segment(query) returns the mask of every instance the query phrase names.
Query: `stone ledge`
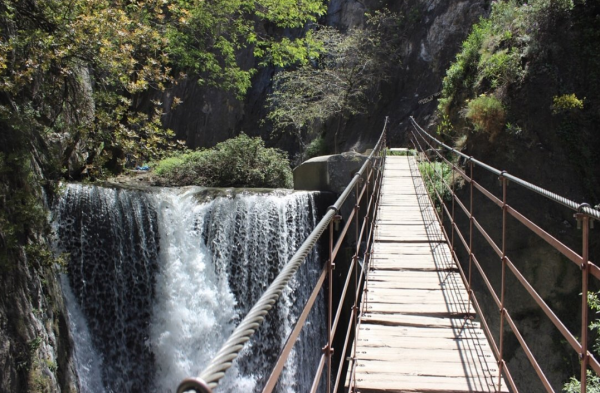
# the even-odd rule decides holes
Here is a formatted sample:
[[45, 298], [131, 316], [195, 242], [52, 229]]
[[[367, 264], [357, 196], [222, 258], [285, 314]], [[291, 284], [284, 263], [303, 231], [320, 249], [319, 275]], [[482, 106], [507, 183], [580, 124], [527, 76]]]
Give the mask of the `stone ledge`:
[[330, 191], [338, 194], [342, 192], [351, 180], [353, 175], [359, 170], [368, 157], [368, 156], [352, 152], [348, 152], [340, 154], [316, 157], [308, 160], [304, 162], [293, 170], [294, 190]]

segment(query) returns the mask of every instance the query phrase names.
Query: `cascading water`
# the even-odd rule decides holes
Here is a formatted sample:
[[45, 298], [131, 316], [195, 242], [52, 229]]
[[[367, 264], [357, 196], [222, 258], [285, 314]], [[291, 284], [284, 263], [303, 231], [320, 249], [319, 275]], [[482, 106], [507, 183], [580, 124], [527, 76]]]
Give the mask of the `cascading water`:
[[[70, 253], [69, 282], [75, 302], [69, 300], [68, 287], [65, 295], [73, 306], [71, 327], [82, 333], [89, 329], [89, 335], [75, 336], [77, 359], [89, 359], [78, 369], [83, 391], [149, 391], [164, 392], [173, 391], [183, 377], [197, 376], [316, 224], [316, 208], [313, 194], [278, 191], [260, 195], [245, 193], [235, 196], [219, 197], [203, 204], [198, 201], [198, 188], [159, 191], [151, 193], [87, 186], [69, 185], [55, 212], [59, 248]], [[248, 343], [221, 384], [220, 391], [249, 392], [261, 389], [321, 270], [317, 255], [313, 253], [308, 258], [252, 340]], [[322, 300], [310, 317], [299, 342], [292, 353], [277, 388], [281, 392], [300, 392], [309, 390], [324, 340], [324, 304]], [[94, 375], [89, 368], [95, 366], [100, 368], [104, 388], [92, 389]], [[76, 318], [79, 308], [87, 325]]]

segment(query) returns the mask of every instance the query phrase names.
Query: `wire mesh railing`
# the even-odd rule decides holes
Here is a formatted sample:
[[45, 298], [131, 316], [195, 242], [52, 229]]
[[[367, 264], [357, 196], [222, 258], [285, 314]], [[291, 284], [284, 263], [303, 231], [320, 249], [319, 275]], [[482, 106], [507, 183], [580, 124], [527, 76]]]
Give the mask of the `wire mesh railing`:
[[[498, 391], [504, 378], [514, 393], [520, 391], [506, 365], [506, 330], [511, 331], [547, 392], [555, 391], [544, 371], [528, 345], [506, 303], [506, 293], [512, 289], [507, 286], [507, 276], [510, 272], [517, 281], [560, 333], [564, 339], [578, 355], [580, 362], [581, 393], [588, 391], [588, 368], [600, 376], [600, 365], [589, 349], [589, 307], [587, 294], [590, 287], [590, 276], [600, 280], [600, 268], [589, 259], [590, 241], [590, 228], [595, 220], [600, 219], [600, 211], [594, 209], [588, 204], [574, 202], [510, 174], [492, 167], [441, 142], [426, 131], [411, 117], [413, 127], [412, 142], [418, 153], [418, 160], [434, 167], [432, 155], [437, 162], [443, 162], [452, 170], [452, 178], [461, 178], [468, 187], [469, 204], [463, 203], [456, 193], [455, 181], [447, 182], [441, 170], [427, 171], [424, 179], [431, 184], [440, 184], [442, 189], [431, 187], [432, 199], [436, 200], [439, 207], [438, 219], [451, 245], [453, 255], [467, 288], [471, 302], [480, 317], [485, 333], [489, 340], [499, 366]], [[556, 313], [513, 262], [507, 251], [507, 220], [510, 216], [514, 218], [536, 236], [579, 267], [581, 271], [581, 330], [578, 337], [566, 327], [567, 323], [559, 318]], [[582, 230], [582, 240], [581, 253], [576, 252], [507, 203], [507, 186], [510, 182], [572, 210]], [[483, 220], [479, 221], [474, 213], [474, 196], [476, 190], [501, 210], [501, 242], [497, 243], [484, 227]], [[473, 271], [477, 271], [494, 304], [500, 312], [498, 332], [499, 339], [496, 341], [473, 290]], [[491, 248], [501, 266], [500, 291], [495, 290], [489, 276], [475, 252], [474, 234], [479, 234]], [[474, 180], [474, 171], [476, 167], [497, 176], [502, 187], [501, 198]], [[464, 267], [460, 264], [454, 241], [461, 243], [468, 258]], [[468, 220], [468, 230], [461, 231], [457, 219], [457, 213], [462, 211]], [[453, 160], [447, 159], [448, 154], [464, 160], [464, 165], [460, 166]], [[442, 194], [448, 192], [452, 201], [444, 200]], [[446, 221], [448, 229], [443, 225]]]
[[[329, 207], [325, 215], [241, 322], [205, 369], [197, 377], [185, 379], [180, 384], [176, 392], [181, 393], [193, 391], [200, 393], [209, 393], [217, 386], [244, 346], [254, 334], [306, 257], [314, 248], [328, 229], [328, 258], [303, 310], [278, 357], [277, 361], [263, 389], [265, 393], [273, 391], [283, 370], [285, 364], [318, 297], [319, 292], [324, 288], [327, 292], [327, 340], [323, 348], [316, 374], [310, 392], [317, 392], [325, 372], [326, 380], [325, 384], [327, 393], [338, 390], [345, 365], [344, 359], [351, 345], [351, 338], [356, 329], [358, 318], [358, 303], [360, 299], [360, 290], [369, 261], [377, 205], [386, 151], [386, 132], [388, 119], [386, 118], [382, 133], [372, 152], [333, 205]], [[354, 237], [353, 255], [349, 264], [339, 300], [334, 303], [333, 285], [333, 273], [338, 255], [353, 225]], [[338, 329], [342, 320], [343, 303], [351, 296], [352, 305], [347, 325], [342, 329]], [[344, 343], [340, 355], [337, 370], [333, 369], [334, 341], [339, 339]], [[342, 220], [346, 221], [338, 235], [334, 237], [335, 229]], [[341, 212], [353, 201], [347, 217], [342, 217]], [[361, 211], [361, 202], [365, 207]]]

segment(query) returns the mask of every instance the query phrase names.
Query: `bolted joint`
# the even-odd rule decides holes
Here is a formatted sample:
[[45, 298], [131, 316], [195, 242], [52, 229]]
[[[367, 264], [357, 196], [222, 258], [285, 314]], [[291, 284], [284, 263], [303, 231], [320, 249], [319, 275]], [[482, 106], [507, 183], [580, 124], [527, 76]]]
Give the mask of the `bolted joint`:
[[[587, 214], [579, 212], [573, 215], [577, 222], [577, 229], [582, 229], [582, 222], [586, 221], [587, 220], [589, 227], [589, 228], [593, 229], [594, 227], [594, 222], [595, 220], [587, 215]], [[588, 204], [583, 204], [586, 205]]]
[[332, 356], [334, 352], [334, 349], [328, 344], [322, 348], [322, 352], [327, 356]]
[[591, 205], [588, 203], [581, 203], [577, 208], [577, 212], [579, 213], [583, 213], [583, 209], [586, 208], [592, 209]]
[[334, 227], [335, 231], [339, 231], [339, 225], [343, 218], [341, 215], [337, 214], [333, 217], [333, 219]]
[[501, 173], [498, 178], [499, 184], [501, 187], [503, 183], [505, 180], [507, 184], [508, 186], [508, 179], [506, 179], [506, 176], [505, 176], [507, 172], [504, 170], [502, 170]]

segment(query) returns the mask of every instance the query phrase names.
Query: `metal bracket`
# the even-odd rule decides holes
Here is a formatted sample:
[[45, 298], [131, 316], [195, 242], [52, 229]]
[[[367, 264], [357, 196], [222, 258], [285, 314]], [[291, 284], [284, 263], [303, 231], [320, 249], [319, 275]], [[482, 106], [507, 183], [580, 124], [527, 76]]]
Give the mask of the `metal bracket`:
[[577, 222], [577, 229], [581, 229], [582, 228], [582, 224], [581, 224], [584, 218], [586, 217], [588, 218], [589, 226], [590, 229], [594, 229], [594, 223], [595, 219], [584, 213], [583, 212], [583, 208], [588, 207], [586, 208], [591, 208], [591, 206], [587, 203], [583, 203], [578, 206], [577, 211], [578, 213], [574, 214], [574, 218], [576, 218]]
[[498, 178], [499, 182], [499, 185], [502, 186], [503, 179], [504, 180], [506, 180], [506, 185], [509, 186], [510, 184], [510, 180], [507, 178], [506, 177], [507, 171], [503, 170], [499, 176]]
[[333, 217], [334, 227], [335, 231], [339, 231], [339, 225], [343, 218], [341, 215], [337, 214]]

